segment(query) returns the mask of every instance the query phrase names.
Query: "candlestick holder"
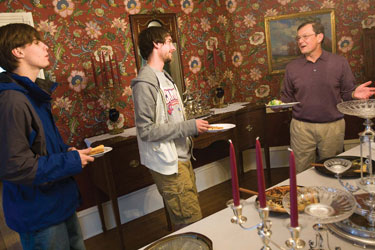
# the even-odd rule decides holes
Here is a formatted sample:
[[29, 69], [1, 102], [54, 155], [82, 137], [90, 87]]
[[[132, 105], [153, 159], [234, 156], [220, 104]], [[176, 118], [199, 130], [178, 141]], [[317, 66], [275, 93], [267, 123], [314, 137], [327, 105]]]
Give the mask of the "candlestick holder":
[[[123, 115], [118, 111], [118, 100], [123, 92], [123, 88], [121, 82], [121, 76], [119, 64], [117, 58], [116, 53], [111, 52], [107, 51], [98, 52], [97, 58], [95, 55], [91, 56], [91, 65], [93, 73], [93, 76], [96, 88], [100, 91], [101, 100], [104, 106], [109, 108], [108, 111], [108, 119], [106, 122], [108, 130], [110, 134], [117, 134], [123, 132], [124, 128], [124, 123], [125, 119]], [[99, 62], [98, 67], [95, 64], [97, 60]], [[114, 58], [110, 57], [114, 53]]]
[[261, 237], [263, 244], [262, 250], [266, 250], [271, 249], [269, 245], [272, 233], [271, 229], [272, 223], [269, 219], [269, 208], [267, 207], [264, 208], [258, 207], [258, 212], [260, 217], [262, 221], [258, 227], [257, 226], [258, 234]]
[[253, 226], [247, 227], [243, 224], [247, 221], [247, 218], [242, 215], [244, 204], [244, 200], [240, 200], [240, 206], [235, 206], [232, 199], [227, 202], [227, 206], [233, 210], [234, 215], [231, 219], [232, 224], [237, 224], [243, 229], [248, 231], [257, 229], [259, 237], [261, 238], [263, 245], [261, 250], [271, 250], [270, 244], [274, 245], [278, 249], [285, 250], [289, 250], [302, 249], [305, 245], [305, 241], [299, 238], [300, 233], [301, 229], [300, 227], [294, 228], [289, 227], [291, 234], [291, 239], [287, 240], [285, 244], [288, 247], [284, 247], [279, 244], [271, 239], [272, 233], [271, 228], [272, 222], [269, 218], [269, 213], [270, 211], [268, 207], [263, 208], [257, 207], [258, 212], [261, 220], [261, 222]]
[[231, 221], [232, 223], [241, 225], [247, 221], [247, 219], [246, 217], [242, 215], [242, 210], [244, 202], [245, 201], [241, 199], [240, 201], [240, 205], [236, 206], [234, 204], [233, 199], [231, 199], [225, 204], [233, 210], [234, 215], [231, 219]]
[[289, 225], [288, 224], [288, 228], [291, 234], [291, 238], [286, 241], [285, 244], [291, 249], [302, 249], [304, 248], [306, 244], [305, 241], [300, 238], [300, 235], [301, 227], [292, 227]]

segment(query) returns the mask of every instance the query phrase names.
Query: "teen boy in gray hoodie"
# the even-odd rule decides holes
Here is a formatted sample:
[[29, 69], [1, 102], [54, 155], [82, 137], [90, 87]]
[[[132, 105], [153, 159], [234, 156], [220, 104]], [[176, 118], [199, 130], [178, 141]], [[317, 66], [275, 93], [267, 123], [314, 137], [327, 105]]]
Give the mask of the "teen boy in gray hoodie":
[[195, 181], [195, 175], [190, 161], [192, 149], [192, 141], [190, 137], [207, 131], [209, 126], [208, 122], [204, 120], [186, 120], [183, 104], [176, 86], [168, 73], [163, 70], [164, 64], [170, 62], [175, 49], [169, 32], [161, 27], [151, 27], [142, 31], [139, 36], [139, 46], [142, 57], [147, 61], [147, 65], [141, 68], [138, 77], [132, 80], [132, 86], [139, 151], [142, 164], [149, 168], [159, 192], [162, 196], [172, 222], [175, 226], [180, 227], [196, 221], [202, 218]]

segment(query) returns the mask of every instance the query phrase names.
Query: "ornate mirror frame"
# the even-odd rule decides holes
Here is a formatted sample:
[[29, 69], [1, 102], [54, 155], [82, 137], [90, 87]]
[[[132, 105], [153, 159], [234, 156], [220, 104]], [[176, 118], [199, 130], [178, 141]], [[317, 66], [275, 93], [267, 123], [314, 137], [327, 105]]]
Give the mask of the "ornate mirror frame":
[[158, 23], [163, 27], [170, 31], [176, 50], [173, 54], [172, 62], [164, 66], [165, 70], [170, 73], [177, 86], [181, 96], [185, 92], [185, 88], [183, 71], [181, 55], [181, 51], [180, 40], [178, 36], [177, 19], [175, 13], [154, 13], [150, 14], [143, 14], [129, 15], [133, 43], [137, 69], [139, 72], [140, 68], [147, 62], [141, 57], [138, 46], [138, 36], [141, 31], [157, 23]]

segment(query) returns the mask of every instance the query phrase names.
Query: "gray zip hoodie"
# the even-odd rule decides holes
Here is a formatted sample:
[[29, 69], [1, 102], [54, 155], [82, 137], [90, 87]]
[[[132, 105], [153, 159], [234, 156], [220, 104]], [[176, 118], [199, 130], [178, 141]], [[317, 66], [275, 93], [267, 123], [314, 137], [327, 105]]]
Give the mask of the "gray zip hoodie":
[[[133, 79], [131, 84], [133, 96], [138, 145], [142, 164], [151, 169], [159, 173], [167, 175], [173, 174], [178, 172], [178, 161], [180, 157], [177, 152], [176, 145], [174, 140], [196, 135], [198, 134], [195, 119], [187, 120], [177, 123], [173, 121], [171, 116], [167, 112], [167, 106], [163, 91], [161, 90], [159, 81], [155, 73], [151, 67], [147, 65], [140, 70], [137, 78]], [[173, 81], [169, 74], [164, 72], [169, 80]], [[178, 97], [182, 107], [182, 101], [177, 91]]]

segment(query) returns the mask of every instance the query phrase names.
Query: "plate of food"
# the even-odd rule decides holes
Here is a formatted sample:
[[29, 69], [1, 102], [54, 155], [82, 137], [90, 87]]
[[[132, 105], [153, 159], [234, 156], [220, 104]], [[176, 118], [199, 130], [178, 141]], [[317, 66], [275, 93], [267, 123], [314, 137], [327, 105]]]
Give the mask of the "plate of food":
[[235, 127], [237, 126], [235, 124], [225, 123], [219, 123], [217, 124], [210, 124], [210, 126], [207, 131], [207, 132], [211, 133], [220, 132], [226, 131]]
[[112, 149], [112, 147], [106, 147], [103, 145], [99, 145], [99, 146], [92, 148], [92, 149], [89, 154], [89, 156], [95, 157], [95, 158], [103, 156], [104, 154], [111, 151]]
[[[360, 177], [361, 171], [360, 157], [356, 156], [336, 156], [338, 157], [333, 157], [321, 160], [316, 163], [311, 164], [315, 169], [318, 172], [327, 176], [336, 178], [334, 173], [324, 167], [324, 162], [328, 160], [338, 158], [345, 159], [351, 161], [352, 165], [350, 168], [341, 174], [340, 173], [340, 178], [356, 178]], [[367, 170], [366, 165], [367, 164], [363, 163], [362, 167], [364, 171], [364, 174], [367, 175]], [[375, 161], [372, 161], [372, 165], [375, 166]], [[365, 158], [362, 160], [364, 161], [367, 159]]]
[[[282, 213], [287, 213], [286, 209], [283, 206], [283, 199], [285, 195], [289, 193], [290, 189], [289, 185], [285, 185], [283, 186], [279, 186], [266, 190], [266, 202], [268, 207], [271, 212]], [[298, 186], [297, 189], [298, 190], [303, 186]], [[258, 197], [257, 199], [256, 198], [258, 204]]]
[[266, 104], [266, 107], [273, 108], [286, 108], [293, 107], [295, 105], [300, 103], [301, 102], [296, 102], [284, 103], [280, 100], [275, 99], [273, 100], [272, 100]]

